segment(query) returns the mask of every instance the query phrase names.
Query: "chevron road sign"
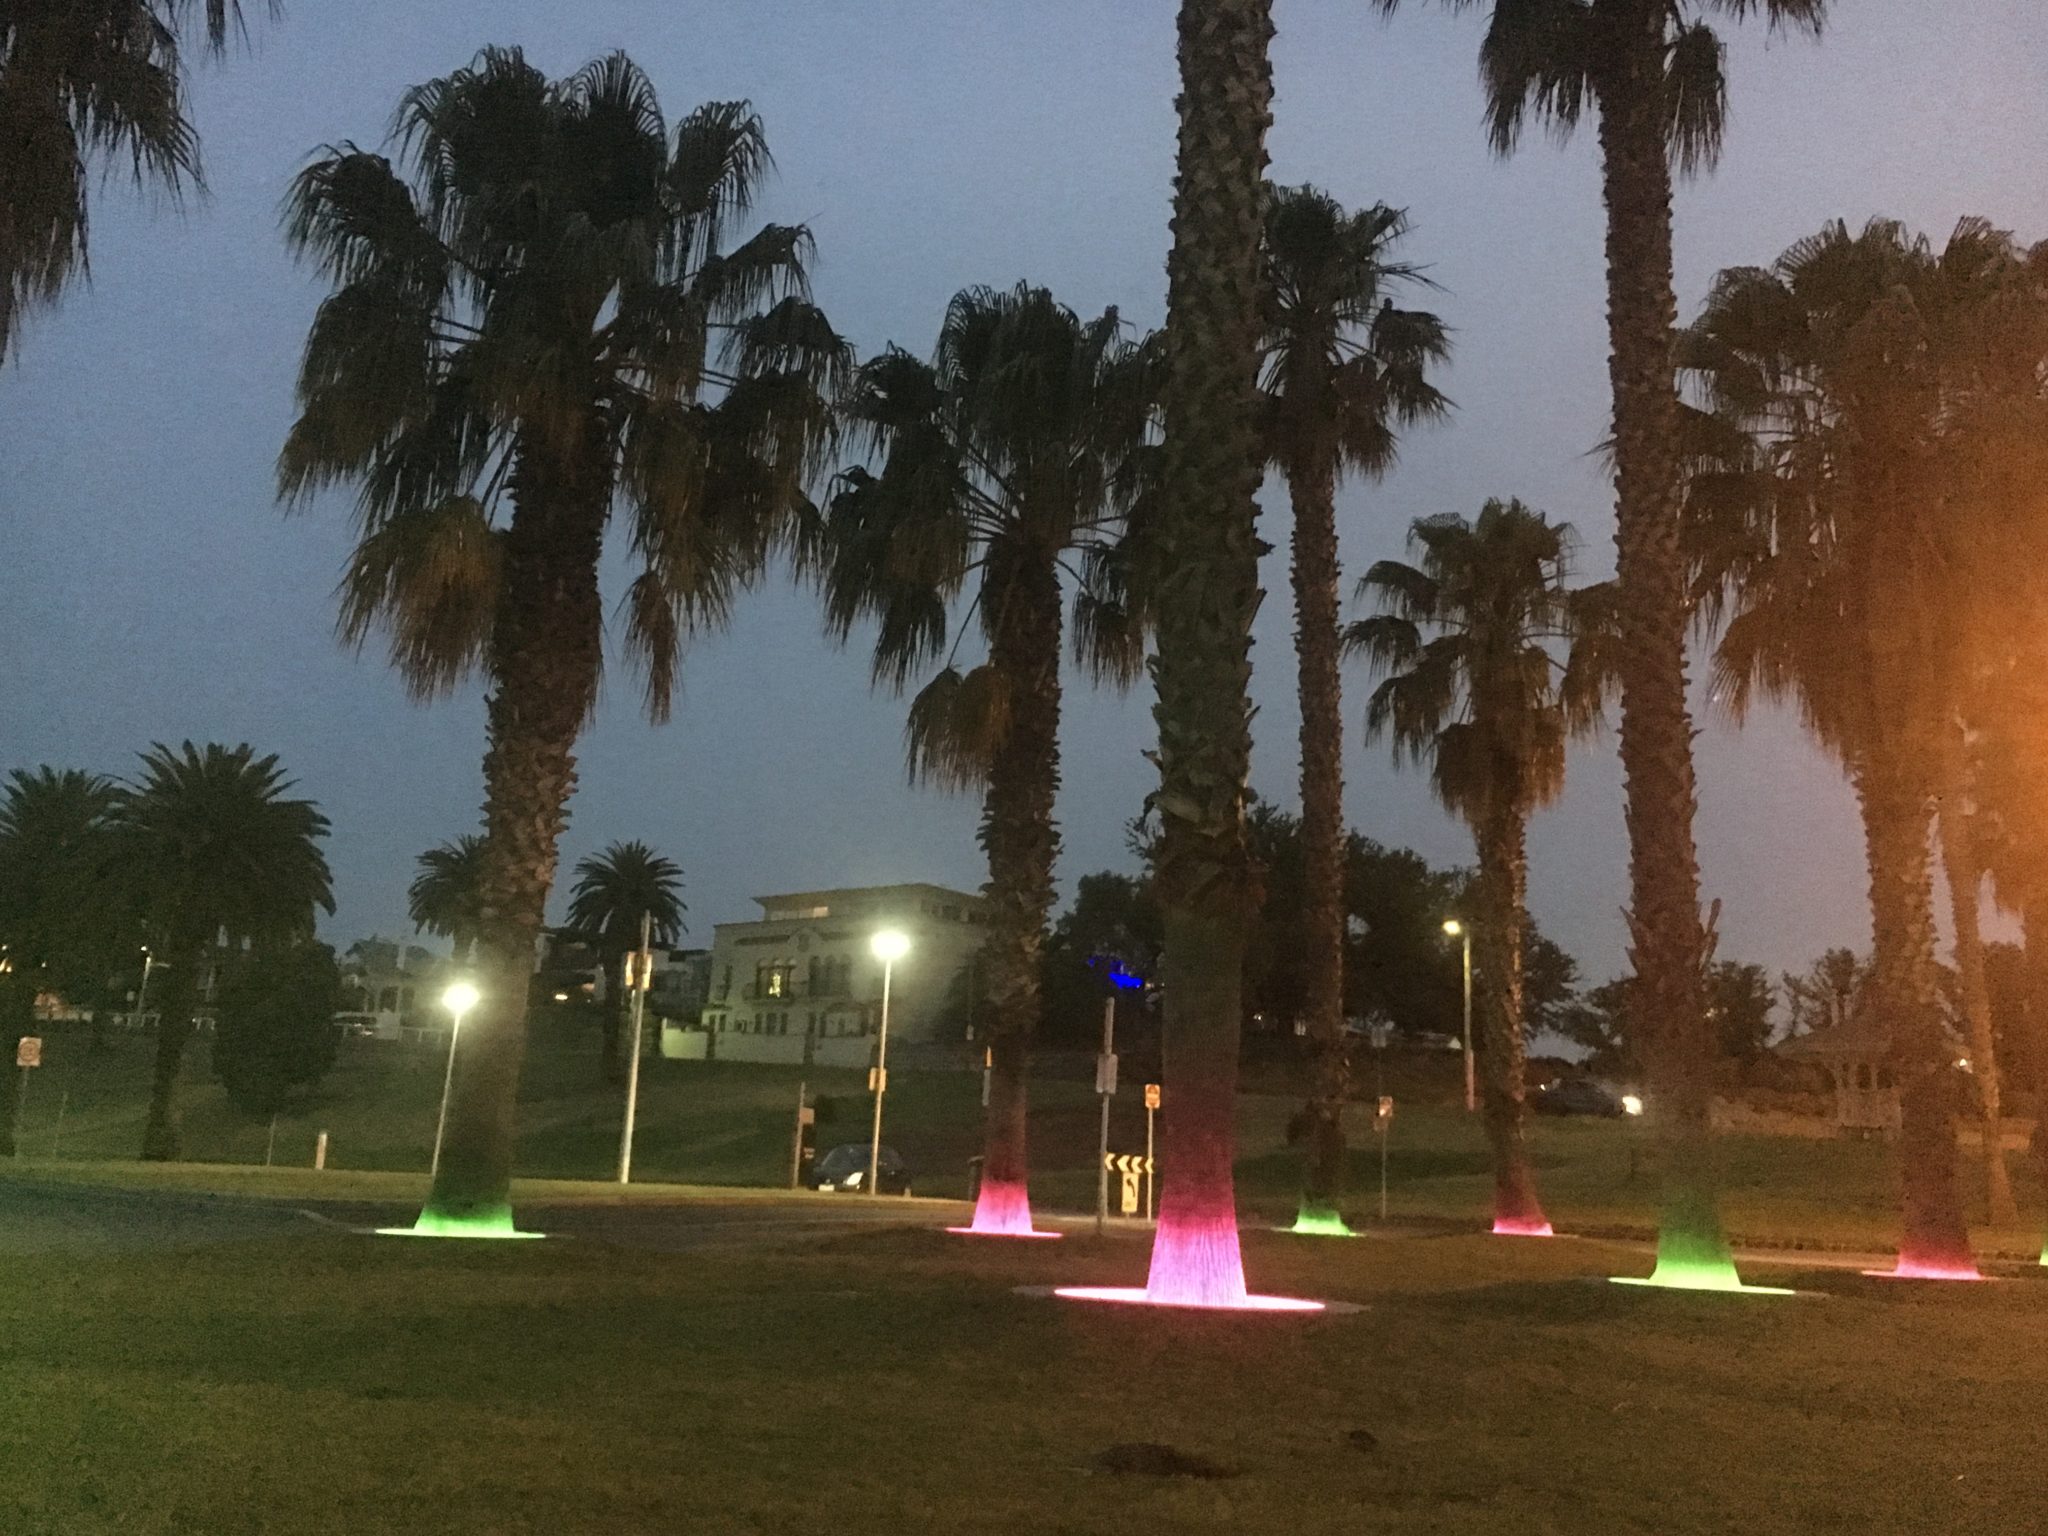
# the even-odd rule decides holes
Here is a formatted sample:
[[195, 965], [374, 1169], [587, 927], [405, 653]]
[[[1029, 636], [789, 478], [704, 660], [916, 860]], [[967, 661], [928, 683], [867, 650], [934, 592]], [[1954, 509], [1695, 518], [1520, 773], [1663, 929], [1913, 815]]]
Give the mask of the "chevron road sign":
[[1153, 1172], [1153, 1160], [1144, 1156], [1128, 1154], [1109, 1154], [1104, 1157], [1103, 1166], [1109, 1172], [1132, 1176]]

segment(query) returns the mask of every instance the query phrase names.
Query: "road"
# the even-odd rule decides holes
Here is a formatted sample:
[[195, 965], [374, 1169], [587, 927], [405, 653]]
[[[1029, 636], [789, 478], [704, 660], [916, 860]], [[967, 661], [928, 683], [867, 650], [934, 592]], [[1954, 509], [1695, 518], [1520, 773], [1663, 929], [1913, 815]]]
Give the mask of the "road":
[[[198, 1247], [281, 1237], [327, 1237], [411, 1222], [414, 1209], [386, 1204], [327, 1203], [160, 1192], [143, 1192], [0, 1179], [0, 1255]], [[540, 1204], [520, 1209], [520, 1226], [554, 1236], [670, 1252], [722, 1246], [756, 1246], [866, 1228], [934, 1226], [961, 1220], [967, 1207], [941, 1201], [828, 1201], [809, 1199], [714, 1198], [674, 1202]]]

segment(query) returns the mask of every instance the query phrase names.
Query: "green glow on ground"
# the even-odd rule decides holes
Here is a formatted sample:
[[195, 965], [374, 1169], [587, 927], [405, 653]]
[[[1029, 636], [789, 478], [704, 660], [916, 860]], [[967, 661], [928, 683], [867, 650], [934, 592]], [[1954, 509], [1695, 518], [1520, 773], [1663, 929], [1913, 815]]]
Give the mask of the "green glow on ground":
[[376, 1229], [379, 1235], [412, 1237], [496, 1240], [539, 1240], [546, 1234], [519, 1231], [515, 1228], [510, 1207], [506, 1206], [489, 1212], [467, 1217], [454, 1217], [424, 1209], [413, 1226]]
[[1782, 1288], [1749, 1285], [1742, 1282], [1731, 1260], [1724, 1258], [1661, 1256], [1651, 1277], [1611, 1277], [1614, 1284], [1699, 1292], [1734, 1293], [1761, 1295], [1795, 1295], [1794, 1291]]
[[1293, 1234], [1323, 1237], [1353, 1237], [1357, 1235], [1348, 1227], [1340, 1213], [1324, 1211], [1314, 1211], [1304, 1208], [1299, 1213], [1293, 1226], [1285, 1230]]

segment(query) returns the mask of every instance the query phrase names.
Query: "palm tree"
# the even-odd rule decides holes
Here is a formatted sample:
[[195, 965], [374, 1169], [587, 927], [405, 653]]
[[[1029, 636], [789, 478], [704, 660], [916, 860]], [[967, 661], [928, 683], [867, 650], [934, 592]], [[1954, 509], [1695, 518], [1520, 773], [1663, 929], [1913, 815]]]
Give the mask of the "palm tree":
[[1158, 526], [1145, 577], [1154, 601], [1159, 842], [1153, 873], [1162, 910], [1165, 1068], [1173, 1099], [1160, 1150], [1165, 1176], [1147, 1289], [1155, 1302], [1241, 1305], [1246, 1294], [1236, 1222], [1233, 1158], [1245, 934], [1257, 895], [1244, 824], [1250, 752], [1250, 631], [1260, 598], [1255, 500], [1262, 464], [1258, 427], [1260, 248], [1265, 222], [1265, 137], [1272, 118], [1271, 0], [1181, 0], [1177, 26], [1181, 93], [1168, 294]]
[[[1589, 111], [1597, 114], [1605, 208], [1613, 457], [1615, 466], [1620, 736], [1630, 848], [1631, 999], [1652, 1101], [1661, 1179], [1658, 1280], [1728, 1284], [1734, 1271], [1719, 1217], [1709, 1120], [1713, 1046], [1702, 987], [1712, 945], [1700, 910], [1691, 719], [1686, 694], [1686, 577], [1679, 549], [1679, 408], [1670, 343], [1676, 323], [1672, 217], [1673, 173], [1709, 170], [1718, 156], [1726, 120], [1725, 54], [1710, 19], [1763, 13], [1772, 27], [1821, 33], [1829, 0], [1488, 0], [1488, 25], [1480, 56], [1489, 135], [1498, 153], [1511, 154], [1531, 116], [1565, 137]], [[1460, 10], [1481, 0], [1444, 0]], [[1375, 0], [1389, 12], [1402, 0]]]
[[[911, 777], [983, 793], [980, 841], [988, 860], [988, 934], [981, 951], [991, 1068], [983, 1169], [973, 1228], [985, 1233], [1030, 1233], [1026, 1116], [1029, 1041], [1042, 1016], [1041, 974], [1056, 857], [1064, 571], [1108, 561], [1136, 478], [1151, 408], [1152, 348], [1126, 339], [1114, 308], [1086, 322], [1044, 290], [1021, 285], [1012, 290], [964, 289], [950, 303], [932, 363], [892, 348], [860, 369], [844, 408], [853, 433], [882, 461], [879, 475], [858, 467], [842, 475], [826, 526], [823, 563], [828, 628], [842, 641], [862, 618], [877, 620], [874, 677], [901, 688], [915, 672], [946, 658], [911, 706], [908, 736]], [[1084, 602], [1076, 609], [1075, 654], [1120, 682], [1134, 674], [1128, 646], [1102, 624], [1106, 609]], [[987, 660], [963, 672], [950, 654], [966, 634], [949, 634], [949, 604], [969, 586]]]
[[1567, 589], [1571, 531], [1520, 502], [1488, 501], [1474, 522], [1451, 514], [1418, 520], [1410, 533], [1421, 563], [1377, 562], [1358, 591], [1381, 611], [1349, 628], [1347, 646], [1366, 655], [1381, 680], [1367, 708], [1367, 739], [1390, 738], [1398, 758], [1429, 764], [1436, 797], [1472, 830], [1478, 859], [1475, 938], [1482, 995], [1480, 1054], [1484, 1080], [1484, 1115], [1495, 1167], [1494, 1231], [1548, 1234], [1525, 1145], [1523, 936], [1526, 928], [1527, 822], [1563, 792], [1568, 740], [1598, 724], [1608, 664], [1611, 588]]
[[70, 283], [89, 272], [89, 188], [93, 178], [125, 163], [138, 187], [154, 187], [174, 197], [201, 184], [199, 140], [187, 113], [184, 35], [198, 11], [209, 49], [218, 53], [243, 22], [235, 0], [0, 0], [0, 139], [9, 147], [0, 160], [0, 362], [32, 310], [53, 303]]
[[625, 957], [639, 948], [643, 920], [647, 921], [650, 944], [666, 947], [673, 944], [685, 929], [681, 866], [639, 841], [613, 842], [602, 851], [577, 863], [569, 911], [569, 927], [592, 942], [600, 958], [606, 980], [606, 1006], [603, 1041], [603, 1067], [608, 1080], [623, 1080], [624, 1066], [620, 1047], [628, 1012], [628, 989], [625, 983]]
[[481, 897], [484, 838], [478, 834], [464, 834], [421, 853], [415, 862], [418, 872], [408, 888], [408, 911], [417, 930], [452, 940], [452, 960], [458, 968], [468, 967], [482, 922]]
[[[1772, 268], [1724, 272], [1682, 349], [1709, 407], [1748, 440], [1746, 525], [1711, 579], [1733, 591], [1735, 611], [1716, 653], [1723, 693], [1739, 713], [1755, 695], [1796, 698], [1810, 726], [1850, 771], [1866, 823], [1873, 923], [1872, 1008], [1890, 1038], [1902, 1091], [1905, 1210], [1901, 1268], [1953, 1273], [1972, 1266], [1955, 1173], [1953, 1053], [1945, 1037], [1934, 955], [1930, 842], [1937, 804], [1958, 931], [1957, 957], [1984, 1110], [1994, 1206], [2004, 1171], [1996, 1134], [1997, 1071], [1975, 927], [1983, 861], [1965, 824], [1974, 791], [1960, 718], [1995, 647], [2011, 653], [2036, 596], [2030, 586], [2045, 546], [2036, 497], [1982, 479], [1985, 465], [2009, 457], [2013, 409], [2032, 410], [2030, 438], [2044, 425], [2037, 370], [2048, 354], [2048, 321], [2027, 266], [2006, 236], [1967, 220], [1942, 252], [1880, 220], [1855, 236], [1838, 223], [1790, 249]], [[1997, 380], [1971, 337], [1984, 341], [2032, 332], [2034, 365]]]
[[1308, 1111], [1307, 1156], [1300, 1229], [1343, 1228], [1337, 1208], [1344, 1157], [1342, 1112], [1351, 1090], [1343, 1001], [1345, 831], [1342, 802], [1342, 735], [1339, 630], [1340, 569], [1334, 497], [1345, 474], [1383, 475], [1397, 456], [1397, 428], [1444, 416], [1449, 402], [1429, 381], [1428, 368], [1450, 354], [1446, 328], [1433, 313], [1395, 308], [1389, 289], [1421, 280], [1421, 270], [1391, 254], [1408, 229], [1406, 213], [1380, 205], [1349, 214], [1324, 192], [1308, 186], [1276, 189], [1267, 214], [1264, 245], [1263, 425], [1268, 459], [1286, 478], [1292, 502], [1292, 581], [1299, 676], [1303, 875], [1303, 1013], [1318, 1057]]
[[295, 501], [337, 482], [357, 487], [361, 536], [341, 588], [341, 632], [352, 643], [386, 630], [393, 663], [419, 697], [437, 696], [478, 671], [490, 682], [479, 945], [484, 1001], [464, 1033], [429, 1227], [507, 1225], [517, 1083], [524, 1051], [526, 991], [574, 781], [575, 745], [596, 704], [603, 653], [599, 562], [616, 508], [638, 572], [623, 602], [626, 650], [645, 665], [648, 712], [666, 718], [686, 636], [717, 624], [792, 529], [833, 441], [828, 395], [849, 365], [848, 350], [807, 297], [811, 237], [803, 227], [770, 225], [732, 241], [771, 164], [759, 118], [737, 101], [700, 107], [670, 134], [649, 80], [621, 54], [550, 83], [515, 50], [487, 50], [469, 67], [407, 93], [396, 116], [401, 165], [347, 144], [324, 151], [298, 178], [287, 205], [289, 240], [336, 284], [310, 330], [299, 388], [300, 413], [280, 458], [280, 489]]
[[164, 971], [153, 1082], [142, 1153], [147, 1160], [171, 1160], [179, 1154], [175, 1094], [185, 1046], [193, 1031], [202, 975], [214, 965], [223, 942], [230, 953], [247, 944], [279, 944], [311, 937], [316, 911], [333, 912], [331, 878], [320, 844], [330, 825], [312, 801], [287, 797], [292, 785], [274, 755], [258, 757], [252, 747], [184, 744], [176, 750], [159, 743], [143, 754], [140, 778], [121, 787], [112, 813], [120, 857], [132, 874]]
[[[102, 990], [116, 940], [110, 895], [109, 820], [115, 794], [109, 781], [81, 770], [44, 768], [11, 772], [0, 800], [0, 1050], [11, 1069], [18, 1040], [30, 1029], [35, 996], [44, 989], [77, 996]], [[11, 1079], [2, 1090], [8, 1102], [0, 1110], [0, 1156], [15, 1155], [20, 1083]]]

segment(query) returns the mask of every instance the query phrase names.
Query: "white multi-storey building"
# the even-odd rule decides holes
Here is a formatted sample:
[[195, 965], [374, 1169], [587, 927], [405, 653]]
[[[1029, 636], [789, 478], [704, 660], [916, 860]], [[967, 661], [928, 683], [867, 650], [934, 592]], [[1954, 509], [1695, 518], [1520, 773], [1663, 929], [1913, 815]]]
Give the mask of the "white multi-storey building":
[[870, 948], [875, 932], [901, 930], [911, 947], [893, 968], [890, 1007], [890, 1041], [910, 1044], [965, 1038], [976, 990], [974, 966], [987, 931], [985, 902], [979, 897], [927, 883], [759, 896], [760, 920], [716, 925], [703, 1018], [711, 1054], [720, 1059], [850, 1066], [869, 1064], [879, 1026], [883, 967]]

